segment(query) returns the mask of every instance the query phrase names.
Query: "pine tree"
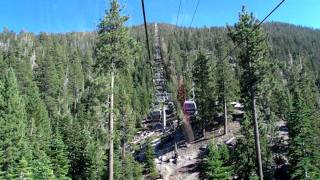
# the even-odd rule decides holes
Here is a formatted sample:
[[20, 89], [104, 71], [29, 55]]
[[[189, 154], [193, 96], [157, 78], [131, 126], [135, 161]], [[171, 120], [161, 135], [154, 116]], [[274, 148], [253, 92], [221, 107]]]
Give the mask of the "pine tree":
[[230, 171], [231, 171], [229, 167], [227, 166], [226, 165], [226, 159], [223, 158], [227, 158], [225, 152], [222, 152], [226, 150], [221, 148], [217, 147], [217, 145], [212, 142], [208, 144], [208, 153], [206, 161], [204, 162], [205, 172], [205, 177], [208, 179], [213, 180], [220, 179], [218, 180], [230, 179], [231, 174]]
[[136, 180], [142, 179], [143, 167], [139, 162], [135, 161], [134, 160], [133, 167], [133, 179], [138, 179]]
[[110, 5], [110, 9], [107, 11], [105, 16], [100, 23], [99, 26], [96, 45], [95, 50], [96, 62], [94, 66], [95, 67], [95, 71], [98, 77], [104, 77], [111, 76], [110, 90], [110, 94], [109, 133], [110, 133], [109, 140], [109, 173], [109, 180], [113, 179], [114, 175], [113, 169], [114, 151], [114, 143], [113, 141], [115, 137], [114, 130], [114, 87], [115, 76], [119, 73], [128, 72], [128, 68], [133, 67], [133, 60], [137, 50], [137, 43], [130, 37], [127, 29], [123, 24], [129, 19], [120, 15], [121, 10], [117, 0], [112, 0]]
[[251, 117], [247, 115], [245, 115], [243, 119], [242, 119], [240, 132], [243, 137], [238, 139], [237, 142], [235, 149], [235, 160], [234, 158], [235, 166], [235, 171], [238, 176], [244, 179], [246, 179], [250, 177], [253, 171], [256, 175], [255, 169], [256, 171], [256, 160], [253, 155], [255, 153], [254, 144], [254, 137], [252, 129]]
[[77, 115], [76, 114], [78, 110], [77, 105], [79, 101], [82, 94], [83, 88], [84, 79], [83, 75], [82, 68], [79, 56], [76, 50], [75, 52], [72, 52], [70, 57], [69, 59], [71, 62], [70, 67], [70, 71], [69, 68], [67, 68], [70, 72], [70, 78], [67, 80], [70, 81], [70, 87], [72, 98], [71, 100], [72, 104], [72, 109], [71, 111], [73, 115]]
[[23, 156], [21, 160], [20, 160], [18, 165], [17, 168], [14, 169], [15, 172], [16, 170], [16, 174], [14, 178], [15, 179], [32, 180], [33, 178], [32, 170], [28, 163], [28, 162]]
[[88, 143], [87, 144], [84, 152], [86, 153], [86, 159], [85, 176], [83, 176], [83, 178], [92, 179], [100, 179], [104, 176], [103, 175], [105, 168], [105, 158], [104, 149], [103, 151], [104, 146], [99, 144], [99, 141], [94, 138], [91, 136], [90, 135], [88, 131], [85, 131], [84, 134], [85, 138], [88, 139]]
[[57, 132], [56, 132], [53, 137], [50, 146], [50, 154], [52, 165], [52, 167], [55, 177], [59, 179], [71, 179], [69, 178], [68, 177], [68, 173], [70, 165], [69, 163], [66, 145], [64, 143], [59, 133]]
[[[61, 138], [57, 138], [57, 137], [54, 139], [60, 139], [59, 141], [55, 140], [57, 145], [58, 145], [59, 149], [53, 149], [59, 154], [61, 153], [61, 158], [66, 159], [63, 157], [67, 157], [68, 162], [68, 166], [70, 166], [69, 171], [70, 177], [73, 179], [79, 179], [83, 177], [86, 177], [86, 175], [90, 175], [90, 172], [88, 172], [88, 168], [89, 168], [91, 163], [88, 157], [88, 153], [86, 151], [87, 146], [90, 139], [87, 135], [80, 123], [76, 121], [74, 121], [72, 125], [73, 126], [71, 126], [64, 131], [66, 131], [64, 136], [65, 142], [65, 143], [69, 146], [65, 147], [64, 143]], [[68, 170], [67, 168], [62, 168], [65, 167], [66, 163], [64, 163], [62, 167], [60, 164], [57, 168], [61, 168]], [[73, 117], [68, 117], [68, 119], [69, 119]], [[67, 148], [68, 149], [64, 150], [63, 149]], [[57, 156], [56, 154], [53, 158]]]
[[[135, 116], [131, 107], [131, 103], [126, 91], [125, 90], [118, 94], [121, 96], [117, 99], [119, 99], [119, 118], [116, 118], [120, 120], [118, 124], [121, 126], [116, 129], [119, 129], [120, 136], [121, 152], [121, 158], [123, 162], [127, 159], [126, 156], [127, 155], [126, 150], [128, 144], [132, 141], [134, 133], [135, 127]], [[125, 165], [125, 163], [122, 164]]]
[[217, 59], [218, 57], [216, 68], [217, 87], [218, 91], [217, 94], [219, 103], [223, 110], [224, 116], [224, 133], [227, 134], [228, 116], [227, 106], [229, 100], [230, 101], [233, 95], [234, 91], [234, 84], [233, 79], [235, 79], [232, 72], [231, 67], [228, 61], [228, 58], [225, 58], [226, 54], [226, 49], [225, 45], [221, 39], [219, 39], [217, 43], [216, 52], [217, 50]]
[[32, 178], [32, 173], [30, 165], [30, 156], [28, 152], [30, 151], [26, 145], [28, 141], [26, 137], [26, 114], [24, 102], [22, 97], [19, 92], [18, 86], [15, 74], [13, 70], [9, 69], [5, 74], [2, 82], [0, 81], [0, 126], [3, 128], [0, 132], [0, 147], [1, 147], [0, 151], [3, 152], [3, 161], [0, 168], [4, 171], [5, 177], [10, 179], [17, 178], [22, 176], [26, 178]]
[[[262, 30], [258, 25], [258, 21], [253, 17], [253, 15], [246, 12], [243, 6], [242, 12], [239, 16], [239, 22], [235, 24], [234, 29], [229, 28], [229, 35], [236, 44], [243, 44], [243, 48], [240, 50], [239, 59], [238, 63], [241, 69], [240, 80], [241, 99], [244, 104], [245, 109], [247, 114], [249, 114], [248, 117], [252, 118], [254, 133], [256, 156], [259, 177], [263, 180], [263, 173], [261, 151], [260, 137], [258, 121], [259, 121], [257, 99], [262, 97], [258, 97], [259, 89], [262, 81], [264, 80], [267, 69], [268, 69], [266, 65], [268, 64], [266, 60], [268, 49], [267, 43], [265, 39], [265, 36]], [[248, 141], [250, 137], [245, 136], [244, 139]], [[252, 154], [251, 154], [246, 158], [252, 158]], [[250, 131], [250, 127], [245, 131]]]
[[313, 129], [311, 125], [312, 119], [311, 113], [307, 106], [303, 103], [304, 99], [302, 99], [297, 94], [292, 97], [294, 98], [293, 107], [291, 114], [290, 123], [290, 129], [292, 124], [297, 121], [296, 127], [293, 128], [298, 131], [293, 131], [297, 134], [290, 134], [293, 136], [290, 142], [290, 149], [289, 154], [291, 165], [292, 175], [292, 179], [316, 179], [320, 177], [320, 171], [319, 167], [314, 167], [315, 153], [317, 150], [313, 141], [314, 137], [312, 130]]
[[289, 147], [289, 159], [292, 179], [316, 179], [320, 178], [320, 168], [314, 164], [317, 164], [317, 159], [319, 159], [319, 149], [315, 140], [316, 135], [315, 130], [313, 124], [319, 120], [319, 117], [315, 116], [314, 112], [316, 112], [317, 107], [315, 107], [315, 100], [311, 91], [313, 88], [307, 75], [303, 67], [300, 72], [298, 77], [293, 78], [292, 97], [292, 101], [291, 110], [288, 123], [290, 140]]
[[87, 83], [86, 88], [80, 100], [78, 108], [78, 113], [77, 117], [74, 121], [73, 125], [68, 128], [67, 141], [68, 148], [72, 173], [72, 178], [77, 178], [78, 176], [90, 179], [95, 179], [104, 178], [106, 171], [106, 157], [105, 153], [106, 143], [108, 136], [105, 126], [106, 104], [102, 103], [102, 100], [108, 98], [101, 93], [109, 90], [105, 86], [99, 86], [108, 80], [106, 79], [91, 79]]
[[[50, 118], [57, 120], [59, 116], [58, 98], [61, 93], [61, 86], [62, 84], [59, 78], [59, 75], [58, 70], [55, 63], [55, 58], [57, 54], [54, 48], [52, 46], [49, 50], [45, 60], [43, 64], [39, 70], [38, 71], [37, 76], [38, 84], [40, 91], [43, 95], [42, 99], [43, 98], [46, 104], [48, 112]], [[53, 126], [58, 126], [58, 121], [55, 121], [55, 125], [54, 123]]]
[[124, 165], [122, 171], [123, 176], [122, 179], [142, 179], [142, 167], [139, 163], [135, 161], [131, 155], [127, 155], [125, 158], [124, 163], [123, 161]]
[[44, 151], [38, 150], [34, 150], [34, 156], [32, 162], [32, 170], [34, 179], [46, 179], [51, 180], [56, 179], [56, 178], [53, 171], [50, 159], [45, 153]]
[[150, 179], [156, 179], [158, 177], [158, 173], [156, 169], [156, 166], [154, 161], [155, 155], [154, 149], [151, 144], [150, 140], [148, 140], [146, 146], [146, 158], [145, 167], [147, 174], [149, 174]]
[[199, 115], [202, 125], [203, 131], [205, 134], [205, 125], [206, 123], [210, 123], [210, 121], [212, 118], [213, 110], [212, 103], [210, 97], [210, 87], [208, 86], [209, 78], [209, 73], [208, 58], [201, 52], [200, 52], [196, 61], [194, 62], [193, 67], [192, 74], [193, 80], [195, 84], [195, 98], [197, 105], [198, 110], [199, 108]]
[[2, 168], [3, 168], [4, 159], [3, 152], [1, 149], [0, 154], [0, 179], [5, 179], [5, 173]]
[[46, 154], [49, 150], [49, 145], [51, 137], [51, 126], [50, 119], [49, 119], [45, 104], [41, 98], [37, 88], [33, 82], [28, 88], [27, 92], [26, 93], [26, 107], [28, 126], [28, 135], [30, 139], [35, 145], [35, 149], [39, 149], [44, 151]]

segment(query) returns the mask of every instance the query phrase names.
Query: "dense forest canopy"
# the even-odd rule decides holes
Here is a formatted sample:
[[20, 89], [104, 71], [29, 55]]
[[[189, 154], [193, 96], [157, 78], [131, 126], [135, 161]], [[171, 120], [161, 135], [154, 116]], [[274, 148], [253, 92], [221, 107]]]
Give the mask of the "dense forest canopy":
[[[119, 15], [119, 6], [115, 4], [107, 12], [96, 32], [48, 33], [35, 34], [27, 32], [15, 33], [5, 28], [0, 34], [0, 179], [105, 179], [108, 175], [108, 150], [110, 137], [114, 142], [114, 179], [141, 179], [143, 174], [150, 174], [150, 179], [159, 176], [153, 166], [154, 151], [148, 140], [146, 156], [148, 160], [144, 163], [138, 162], [132, 152], [138, 148], [131, 144], [134, 136], [143, 126], [142, 122], [149, 114], [153, 100], [152, 71], [145, 46], [144, 26], [124, 27], [127, 18]], [[320, 30], [277, 22], [263, 24], [257, 43], [265, 42], [266, 53], [262, 55], [268, 64], [258, 64], [253, 74], [260, 83], [256, 90], [260, 129], [263, 172], [266, 178], [270, 179], [274, 174], [275, 161], [273, 157], [275, 141], [275, 123], [281, 120], [288, 121], [290, 140], [288, 157], [290, 165], [289, 170], [291, 179], [316, 179], [320, 177], [320, 121], [319, 116], [320, 94]], [[200, 115], [196, 118], [200, 122], [213, 123], [216, 116], [232, 101], [242, 101], [248, 103], [243, 84], [247, 83], [244, 69], [247, 64], [238, 64], [245, 60], [241, 56], [250, 46], [254, 52], [258, 46], [243, 45], [222, 61], [227, 52], [237, 43], [237, 27], [214, 27], [192, 28], [178, 27], [168, 24], [158, 24], [162, 49], [161, 53], [164, 59], [168, 82], [166, 86], [178, 103], [179, 81], [183, 79], [187, 97], [192, 98], [192, 84], [195, 83], [195, 89]], [[236, 174], [242, 178], [257, 178], [254, 150], [253, 133], [250, 120], [251, 116], [249, 112], [244, 119], [240, 132], [244, 138], [240, 138], [234, 152], [229, 154], [224, 146], [218, 147], [214, 142], [209, 145], [204, 178], [226, 179]], [[108, 128], [108, 118], [111, 113], [115, 115], [114, 132], [110, 135]], [[154, 24], [148, 24], [150, 43], [154, 44]], [[115, 70], [115, 86], [113, 90], [109, 85], [111, 78], [110, 71]], [[108, 99], [114, 93], [114, 111], [110, 111]], [[251, 57], [260, 58], [256, 54]]]

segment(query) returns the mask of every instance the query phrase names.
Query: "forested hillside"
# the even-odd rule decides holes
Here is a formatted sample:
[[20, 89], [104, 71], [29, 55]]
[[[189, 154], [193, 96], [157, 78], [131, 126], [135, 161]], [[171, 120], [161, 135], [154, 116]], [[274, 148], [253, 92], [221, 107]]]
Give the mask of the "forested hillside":
[[[78, 33], [56, 34], [41, 33], [37, 35], [25, 32], [15, 33], [4, 29], [0, 36], [1, 47], [0, 51], [1, 75], [1, 141], [0, 160], [1, 168], [0, 179], [12, 179], [22, 177], [29, 179], [98, 179], [106, 176], [107, 163], [108, 134], [106, 120], [108, 116], [108, 99], [110, 88], [107, 83], [111, 77], [103, 78], [97, 75], [99, 69], [95, 53], [96, 33]], [[130, 48], [135, 48], [134, 52], [127, 59], [129, 63], [124, 71], [116, 78], [117, 86], [115, 90], [116, 144], [120, 142], [124, 144], [130, 142], [143, 117], [148, 113], [152, 96], [150, 92], [150, 69], [146, 67], [145, 53], [140, 42], [134, 42]], [[132, 168], [136, 168], [139, 177], [140, 169], [129, 152], [126, 158], [126, 169], [122, 169], [122, 164], [116, 159], [120, 159], [120, 147], [116, 146], [114, 155], [118, 168], [116, 172], [122, 177], [132, 177]]]
[[[142, 121], [149, 115], [153, 100], [152, 71], [145, 46], [145, 36], [143, 26], [125, 27], [126, 17], [119, 16], [117, 3], [111, 7], [95, 32], [77, 32], [61, 34], [47, 33], [36, 34], [25, 32], [15, 33], [5, 28], [0, 34], [0, 179], [106, 179], [108, 175], [108, 154], [110, 146], [109, 141], [113, 140], [114, 179], [139, 179], [155, 170], [148, 169], [154, 162], [139, 162], [135, 159], [133, 151], [140, 148], [132, 144], [134, 136], [143, 126]], [[224, 174], [217, 179], [227, 179], [234, 176], [245, 179], [258, 177], [255, 161], [254, 133], [251, 118], [255, 115], [250, 112], [250, 92], [245, 85], [258, 82], [255, 87], [262, 156], [263, 173], [266, 179], [273, 179], [277, 166], [275, 154], [282, 155], [275, 150], [281, 143], [277, 137], [276, 122], [287, 121], [290, 139], [287, 156], [289, 163], [284, 171], [293, 179], [320, 179], [320, 116], [319, 112], [320, 98], [320, 30], [280, 23], [265, 23], [251, 39], [226, 57], [227, 53], [244, 37], [241, 24], [235, 27], [186, 28], [165, 24], [158, 24], [163, 57], [165, 62], [168, 81], [167, 86], [178, 104], [179, 100], [178, 89], [185, 85], [188, 98], [192, 97], [192, 81], [199, 112], [195, 122], [220, 126], [219, 114], [224, 113], [224, 108], [231, 109], [230, 102], [235, 101], [243, 103], [247, 112], [241, 123], [240, 136], [234, 149], [230, 151], [223, 146], [218, 147], [213, 143], [209, 145], [204, 178], [216, 180], [218, 173]], [[256, 72], [246, 71], [247, 64], [244, 57], [247, 52], [247, 57], [261, 59], [254, 66]], [[154, 43], [154, 24], [149, 24], [150, 45]], [[109, 114], [114, 115], [114, 130], [109, 132]], [[154, 154], [151, 146], [147, 145], [147, 156], [153, 159]], [[109, 98], [114, 95], [114, 110], [110, 110]], [[114, 88], [109, 84], [114, 76]], [[245, 18], [250, 17], [243, 11]]]

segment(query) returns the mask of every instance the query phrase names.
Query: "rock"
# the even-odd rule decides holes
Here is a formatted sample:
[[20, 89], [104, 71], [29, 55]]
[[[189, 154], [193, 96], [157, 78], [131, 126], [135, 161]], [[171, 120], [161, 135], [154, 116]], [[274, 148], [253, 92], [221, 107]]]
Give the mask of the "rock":
[[233, 137], [231, 138], [226, 141], [225, 140], [225, 144], [227, 144], [227, 145], [232, 143], [235, 139], [235, 137]]
[[166, 155], [162, 155], [164, 156], [161, 156], [161, 160], [164, 162], [166, 162], [168, 159]]
[[207, 147], [207, 145], [203, 144], [205, 145], [200, 146], [199, 150], [204, 151], [206, 151]]
[[157, 164], [161, 164], [162, 163], [161, 160], [160, 161], [157, 157], [155, 160], [156, 165]]

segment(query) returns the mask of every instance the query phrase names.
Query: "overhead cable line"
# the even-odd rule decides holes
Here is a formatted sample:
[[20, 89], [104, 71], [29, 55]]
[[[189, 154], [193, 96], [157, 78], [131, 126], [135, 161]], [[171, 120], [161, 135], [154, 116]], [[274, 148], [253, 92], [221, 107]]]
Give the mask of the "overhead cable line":
[[179, 2], [178, 15], [177, 13], [176, 23], [176, 27], [178, 24], [178, 22], [181, 8], [181, 0]]
[[[285, 1], [286, 0], [282, 0], [267, 16], [258, 24], [250, 31], [250, 35], [252, 33], [264, 23], [264, 21], [276, 11]], [[224, 60], [230, 56], [235, 50], [236, 49], [245, 41], [242, 41], [236, 45], [233, 49], [231, 49], [223, 59]]]
[[193, 15], [189, 26], [190, 28], [193, 22], [198, 8], [200, 0], [197, 0], [197, 2], [195, 10], [194, 9]]
[[142, 10], [143, 11], [144, 25], [145, 29], [146, 41], [148, 53], [149, 61], [148, 63], [152, 63], [150, 62], [151, 60], [151, 53], [149, 43], [149, 39], [147, 26], [146, 15], [145, 11], [144, 0], [141, 0]]

